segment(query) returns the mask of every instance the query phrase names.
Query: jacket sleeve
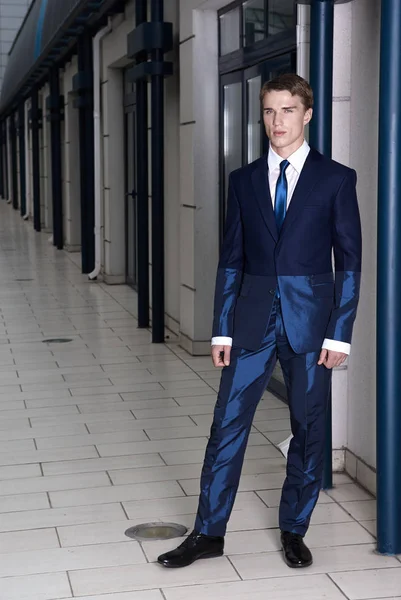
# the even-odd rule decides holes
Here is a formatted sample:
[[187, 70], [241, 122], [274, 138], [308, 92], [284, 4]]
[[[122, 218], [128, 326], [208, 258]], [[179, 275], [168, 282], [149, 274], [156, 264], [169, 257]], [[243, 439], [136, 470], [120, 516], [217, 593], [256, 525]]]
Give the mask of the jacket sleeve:
[[243, 275], [243, 234], [240, 208], [231, 175], [230, 174], [227, 205], [227, 212], [224, 235], [217, 272], [214, 302], [213, 337], [223, 336], [228, 337], [233, 337], [233, 319], [234, 311]]
[[344, 177], [336, 196], [333, 209], [333, 242], [335, 266], [335, 302], [325, 337], [330, 339], [347, 343], [351, 342], [353, 326], [356, 314], [359, 297], [361, 270], [362, 247], [360, 218], [356, 193], [356, 172], [352, 170]]

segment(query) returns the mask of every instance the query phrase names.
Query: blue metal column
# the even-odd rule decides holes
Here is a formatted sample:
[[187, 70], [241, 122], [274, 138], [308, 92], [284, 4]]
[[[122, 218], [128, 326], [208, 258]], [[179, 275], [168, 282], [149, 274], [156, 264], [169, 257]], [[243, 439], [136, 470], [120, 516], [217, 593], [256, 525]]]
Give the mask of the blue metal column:
[[49, 79], [50, 85], [50, 108], [49, 106], [51, 129], [51, 150], [53, 210], [53, 244], [59, 249], [63, 249], [63, 211], [62, 178], [61, 119], [62, 120], [61, 110], [62, 106], [62, 100], [60, 96], [60, 76], [58, 67], [54, 66], [50, 71], [50, 75]]
[[[136, 148], [137, 200], [138, 214], [137, 218], [138, 234], [136, 251], [138, 255], [138, 327], [143, 328], [149, 327], [149, 212], [149, 176], [148, 153], [148, 79], [141, 79], [136, 82]], [[136, 27], [147, 21], [147, 0], [136, 0]], [[147, 61], [147, 52], [145, 51], [136, 56], [136, 65]], [[133, 135], [129, 131], [127, 135]]]
[[20, 202], [20, 212], [21, 216], [24, 216], [26, 212], [26, 177], [25, 144], [25, 106], [23, 102], [21, 102], [18, 111], [18, 129], [19, 151], [19, 158]]
[[41, 230], [41, 217], [40, 194], [40, 152], [39, 131], [41, 114], [39, 108], [39, 99], [38, 88], [35, 87], [32, 94], [31, 105], [32, 146], [32, 167], [33, 189], [33, 210], [34, 230], [40, 232]]
[[19, 204], [18, 176], [17, 169], [17, 143], [16, 120], [16, 113], [12, 113], [10, 120], [10, 128], [9, 132], [10, 136], [11, 154], [11, 179], [12, 201], [12, 205], [15, 210], [18, 210]]
[[3, 122], [0, 122], [0, 199], [4, 199], [5, 197], [5, 184], [3, 167], [4, 163], [4, 147], [3, 126]]
[[79, 94], [74, 105], [79, 109], [79, 133], [80, 155], [80, 180], [81, 202], [81, 236], [82, 258], [82, 273], [91, 273], [95, 266], [95, 217], [94, 142], [93, 97], [94, 93], [93, 70], [93, 47], [92, 34], [90, 30], [85, 30], [78, 39], [78, 73], [75, 77], [75, 90]]
[[[333, 84], [333, 40], [334, 18], [334, 0], [312, 0], [311, 5], [310, 65], [310, 82], [314, 92], [314, 112], [310, 127], [310, 142], [311, 146], [331, 158], [332, 146], [332, 106]], [[323, 481], [322, 485], [323, 489], [332, 489], [332, 413], [331, 392], [328, 400], [324, 468]]]
[[[163, 343], [165, 339], [165, 326], [164, 321], [165, 303], [164, 226], [164, 78], [163, 74], [152, 74], [151, 79], [151, 144], [152, 166], [152, 300], [152, 343]], [[163, 0], [151, 0], [151, 19], [153, 23], [163, 22], [164, 4]], [[164, 50], [156, 47], [150, 54], [153, 61], [162, 63], [164, 59]]]
[[401, 343], [401, 173], [399, 162], [401, 135], [401, 4], [398, 0], [382, 0], [380, 79], [378, 204], [377, 310], [377, 529], [378, 551], [387, 554], [401, 554], [401, 464], [400, 455], [401, 433], [401, 368], [400, 363]]

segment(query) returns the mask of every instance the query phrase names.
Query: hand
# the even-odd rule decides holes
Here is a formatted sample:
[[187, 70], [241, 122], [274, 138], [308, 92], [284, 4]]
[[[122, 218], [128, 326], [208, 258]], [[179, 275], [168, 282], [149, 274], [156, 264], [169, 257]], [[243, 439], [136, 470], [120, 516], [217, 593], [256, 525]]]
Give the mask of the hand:
[[215, 367], [220, 368], [225, 366], [229, 366], [230, 360], [231, 346], [227, 345], [213, 345], [211, 351], [213, 363]]
[[327, 369], [331, 369], [339, 366], [343, 364], [346, 359], [348, 355], [344, 353], [326, 349], [322, 349], [319, 358], [318, 365], [324, 365]]

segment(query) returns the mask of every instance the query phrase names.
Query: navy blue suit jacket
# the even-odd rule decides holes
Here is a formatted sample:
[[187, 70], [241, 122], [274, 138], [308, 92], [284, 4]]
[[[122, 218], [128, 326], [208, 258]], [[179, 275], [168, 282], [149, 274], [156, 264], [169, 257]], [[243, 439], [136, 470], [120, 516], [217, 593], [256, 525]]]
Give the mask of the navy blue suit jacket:
[[[361, 228], [356, 193], [356, 172], [311, 149], [301, 173], [288, 209], [280, 236], [277, 229], [268, 180], [267, 155], [230, 174], [227, 213], [224, 238], [217, 274], [214, 308], [213, 336], [228, 336], [233, 338], [233, 345], [252, 350], [260, 348], [268, 325], [271, 309], [277, 286], [280, 292], [283, 319], [289, 341], [295, 352], [302, 353], [319, 350], [325, 338], [350, 343], [359, 296], [361, 265]], [[334, 249], [335, 274], [332, 267], [332, 253]]]

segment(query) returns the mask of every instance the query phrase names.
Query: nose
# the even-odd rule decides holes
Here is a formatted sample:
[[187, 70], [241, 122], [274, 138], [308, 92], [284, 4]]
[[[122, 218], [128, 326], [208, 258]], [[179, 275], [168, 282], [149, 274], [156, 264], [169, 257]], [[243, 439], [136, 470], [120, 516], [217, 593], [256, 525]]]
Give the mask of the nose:
[[277, 113], [274, 113], [273, 121], [273, 125], [275, 126], [283, 124], [282, 123], [282, 118], [281, 114], [276, 112]]

